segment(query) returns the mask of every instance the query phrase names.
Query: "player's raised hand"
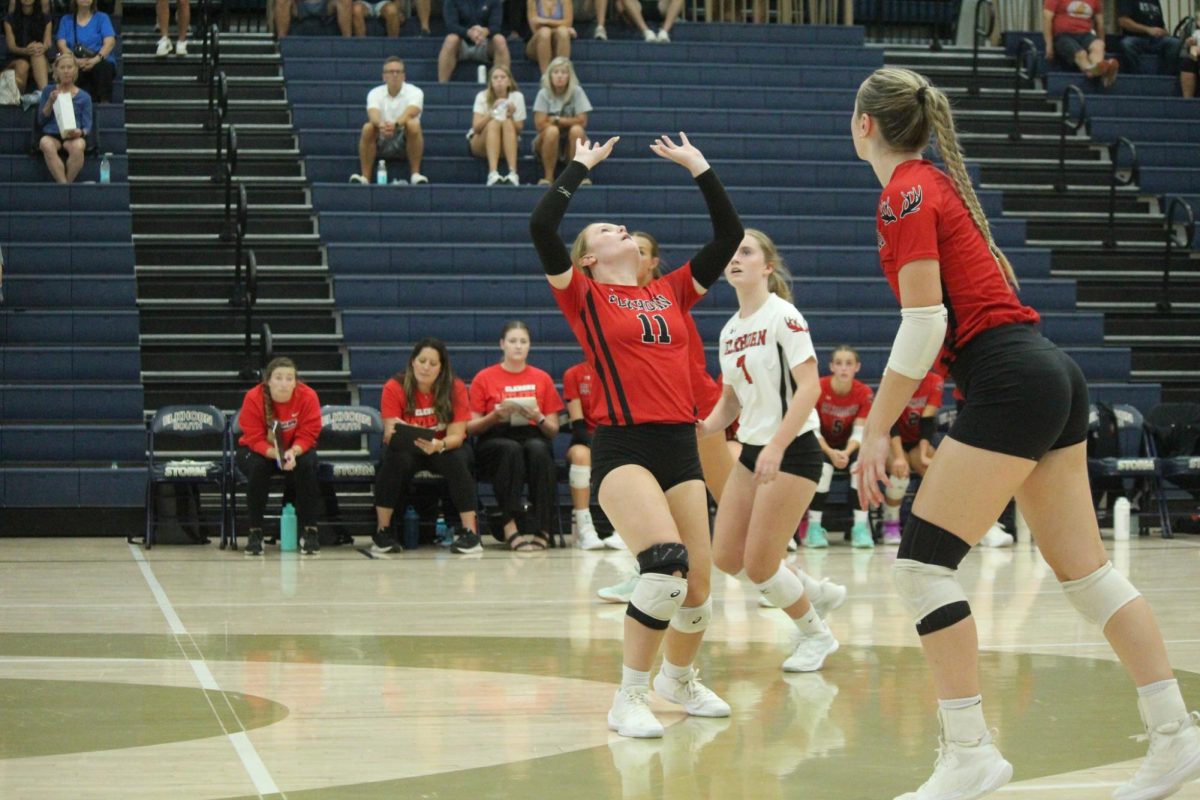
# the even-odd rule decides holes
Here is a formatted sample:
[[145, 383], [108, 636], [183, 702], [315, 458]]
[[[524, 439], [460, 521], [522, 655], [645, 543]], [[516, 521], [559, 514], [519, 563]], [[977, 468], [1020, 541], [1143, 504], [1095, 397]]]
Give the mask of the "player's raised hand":
[[656, 155], [681, 165], [688, 169], [694, 178], [709, 169], [709, 164], [700, 150], [691, 144], [685, 133], [679, 131], [680, 143], [676, 144], [667, 134], [657, 138], [650, 148]]
[[607, 158], [612, 152], [615, 145], [621, 137], [617, 136], [609, 138], [603, 145], [586, 139], [577, 140], [574, 160], [582, 164], [590, 170]]

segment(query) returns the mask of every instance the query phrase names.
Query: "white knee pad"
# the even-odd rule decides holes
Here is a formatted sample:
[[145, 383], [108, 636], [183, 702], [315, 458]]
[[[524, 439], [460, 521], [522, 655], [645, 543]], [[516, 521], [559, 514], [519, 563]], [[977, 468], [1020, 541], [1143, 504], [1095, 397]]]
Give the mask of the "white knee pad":
[[687, 592], [687, 582], [685, 578], [666, 574], [650, 572], [640, 575], [627, 608], [627, 615], [655, 630], [665, 630], [682, 604]]
[[777, 572], [765, 582], [756, 584], [761, 594], [774, 604], [777, 608], [785, 609], [796, 603], [804, 594], [804, 584], [785, 564], [781, 563]]
[[1114, 614], [1130, 602], [1140, 596], [1138, 590], [1130, 583], [1126, 577], [1116, 570], [1110, 561], [1090, 575], [1078, 580], [1062, 582], [1062, 587], [1069, 602], [1084, 618], [1103, 629]]
[[890, 476], [889, 485], [885, 492], [886, 497], [893, 501], [902, 501], [910, 484], [910, 478], [906, 477], [902, 478], [895, 476]]
[[822, 466], [821, 476], [816, 489], [817, 493], [826, 493], [830, 491], [832, 479], [834, 472], [834, 466], [830, 463], [825, 461]]
[[590, 481], [591, 467], [580, 465], [570, 465], [568, 472], [568, 478], [569, 486], [574, 489], [586, 489], [590, 487]]
[[[956, 570], [943, 566], [929, 564], [909, 559], [897, 559], [892, 568], [893, 581], [902, 603], [920, 629], [924, 620], [938, 610], [957, 603], [967, 603], [967, 597], [956, 577]], [[932, 630], [948, 626], [942, 625]]]
[[669, 626], [683, 633], [699, 633], [706, 629], [711, 619], [712, 613], [712, 602], [711, 595], [701, 604], [694, 607], [681, 606], [675, 613], [671, 619]]

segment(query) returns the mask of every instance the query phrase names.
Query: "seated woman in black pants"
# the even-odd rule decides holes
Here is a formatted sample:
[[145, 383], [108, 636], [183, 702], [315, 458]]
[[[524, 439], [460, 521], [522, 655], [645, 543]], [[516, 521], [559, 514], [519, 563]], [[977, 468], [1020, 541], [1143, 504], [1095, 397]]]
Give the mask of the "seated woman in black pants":
[[238, 468], [248, 479], [246, 494], [250, 526], [245, 555], [252, 556], [262, 555], [263, 521], [271, 476], [280, 471], [294, 490], [298, 522], [302, 529], [301, 550], [305, 555], [317, 555], [320, 548], [317, 532], [320, 498], [317, 471], [318, 464], [315, 446], [322, 428], [319, 397], [314, 390], [298, 380], [294, 361], [285, 357], [272, 359], [263, 372], [263, 382], [248, 391], [245, 396], [239, 417], [242, 433], [235, 458]]
[[[394, 375], [383, 387], [380, 409], [384, 420], [384, 440], [387, 445], [375, 485], [375, 506], [378, 530], [374, 536], [373, 553], [400, 552], [391, 530], [393, 516], [415, 473], [426, 469], [442, 476], [447, 482], [451, 499], [459, 513], [464, 530], [454, 540], [452, 548], [455, 553], [476, 553], [482, 550], [477, 531], [476, 515], [477, 497], [475, 482], [471, 474], [469, 451], [465, 446], [466, 428], [470, 413], [466, 386], [453, 372], [445, 344], [436, 338], [425, 338], [414, 346], [405, 371]], [[423, 433], [416, 428], [428, 429]]]
[[[470, 392], [472, 419], [467, 425], [467, 433], [478, 436], [477, 454], [480, 476], [492, 483], [499, 506], [506, 519], [503, 530], [504, 540], [512, 550], [545, 550], [550, 531], [556, 526], [557, 501], [556, 470], [551, 442], [559, 430], [558, 414], [565, 407], [548, 373], [526, 363], [530, 345], [529, 328], [521, 321], [511, 321], [505, 325], [500, 342], [504, 357], [500, 363], [481, 370], [472, 381]], [[528, 480], [532, 511], [528, 511], [522, 501], [522, 489]]]

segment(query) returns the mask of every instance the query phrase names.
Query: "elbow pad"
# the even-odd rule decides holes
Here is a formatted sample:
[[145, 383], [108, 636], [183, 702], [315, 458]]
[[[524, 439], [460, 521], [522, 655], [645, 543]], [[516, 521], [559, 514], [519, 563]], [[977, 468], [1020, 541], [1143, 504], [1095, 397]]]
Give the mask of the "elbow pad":
[[944, 303], [934, 306], [903, 308], [901, 325], [895, 337], [887, 367], [888, 371], [894, 371], [914, 380], [921, 380], [927, 374], [944, 342], [947, 326], [947, 313]]
[[919, 431], [920, 438], [932, 442], [936, 434], [937, 424], [936, 417], [922, 417], [919, 422]]

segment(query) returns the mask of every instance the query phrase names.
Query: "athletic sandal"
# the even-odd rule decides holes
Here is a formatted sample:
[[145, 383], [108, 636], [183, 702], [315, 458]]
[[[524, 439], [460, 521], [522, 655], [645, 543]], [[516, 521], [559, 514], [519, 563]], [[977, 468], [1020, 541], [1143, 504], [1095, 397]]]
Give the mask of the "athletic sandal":
[[544, 551], [546, 548], [546, 544], [541, 537], [531, 534], [525, 534], [517, 533], [508, 539], [507, 542], [509, 549], [515, 552], [529, 552]]

